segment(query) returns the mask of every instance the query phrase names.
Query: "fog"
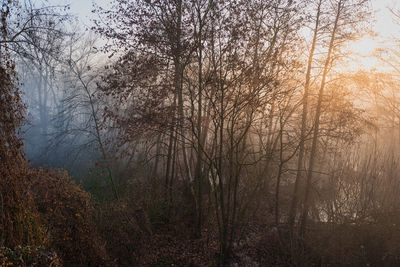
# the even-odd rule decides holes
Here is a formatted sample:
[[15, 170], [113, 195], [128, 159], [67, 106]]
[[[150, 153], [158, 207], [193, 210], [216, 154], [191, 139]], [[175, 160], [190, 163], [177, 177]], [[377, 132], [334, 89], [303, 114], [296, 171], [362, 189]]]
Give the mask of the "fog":
[[[395, 266], [400, 265], [400, 195], [400, 93], [398, 89], [400, 69], [399, 25], [400, 11], [396, 2], [357, 0], [218, 1], [214, 0], [172, 1], [131, 1], [115, 0], [110, 3], [98, 2], [94, 5], [63, 2], [17, 1], [3, 4], [3, 39], [0, 43], [1, 55], [4, 60], [2, 67], [12, 78], [4, 78], [4, 91], [19, 88], [22, 100], [18, 101], [18, 92], [8, 94], [17, 98], [3, 97], [10, 107], [23, 102], [24, 122], [12, 132], [24, 143], [20, 158], [27, 157], [16, 170], [26, 170], [26, 174], [3, 177], [22, 177], [26, 195], [33, 195], [26, 202], [38, 228], [38, 239], [13, 238], [20, 236], [15, 232], [0, 240], [0, 245], [15, 251], [13, 245], [42, 246], [64, 266]], [[19, 146], [4, 140], [4, 158], [11, 162]]]

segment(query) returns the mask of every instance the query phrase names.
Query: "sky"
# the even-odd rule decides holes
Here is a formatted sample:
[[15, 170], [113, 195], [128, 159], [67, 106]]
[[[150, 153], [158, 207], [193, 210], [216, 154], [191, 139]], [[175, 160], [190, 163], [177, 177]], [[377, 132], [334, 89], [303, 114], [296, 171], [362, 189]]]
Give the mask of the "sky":
[[[93, 3], [100, 6], [105, 7], [109, 6], [111, 0], [47, 0], [47, 3], [49, 3], [52, 5], [69, 5], [71, 9], [70, 10], [73, 15], [76, 15], [83, 27], [87, 27], [91, 25], [91, 19], [95, 18], [96, 15], [91, 12], [93, 8]], [[36, 0], [39, 1], [41, 0]]]
[[377, 35], [375, 36], [367, 35], [356, 41], [349, 43], [349, 48], [352, 54], [347, 62], [348, 66], [345, 68], [352, 70], [363, 70], [384, 69], [386, 64], [381, 61], [374, 55], [377, 48], [381, 48], [385, 49], [394, 45], [394, 38], [398, 38], [400, 35], [400, 18], [397, 25], [395, 17], [390, 10], [400, 10], [400, 0], [371, 0], [371, 7], [372, 15], [371, 30]]
[[374, 27], [377, 32], [381, 32], [384, 35], [390, 35], [390, 34], [394, 29], [397, 25], [393, 22], [393, 15], [390, 11], [389, 8], [400, 8], [400, 5], [399, 0], [373, 0], [372, 3], [372, 9], [376, 12], [375, 16], [376, 22], [374, 26]]
[[[349, 44], [349, 49], [355, 52], [353, 56], [348, 62], [349, 68], [368, 69], [379, 68], [380, 61], [372, 55], [374, 54], [376, 48], [384, 48], [393, 44], [393, 37], [397, 37], [400, 36], [400, 18], [398, 24], [395, 23], [393, 15], [389, 9], [400, 9], [400, 0], [371, 0], [371, 8], [374, 20], [371, 25], [371, 29], [379, 35], [375, 36], [365, 36], [359, 40], [353, 42]], [[62, 5], [69, 4], [71, 8], [70, 12], [77, 16], [83, 29], [90, 28], [91, 21], [96, 15], [91, 12], [93, 8], [93, 3], [100, 6], [105, 7], [110, 5], [111, 0], [47, 0], [47, 3], [54, 5]], [[39, 2], [44, 0], [35, 0]]]
[[[393, 30], [394, 24], [392, 20], [392, 15], [388, 9], [388, 7], [396, 8], [400, 8], [400, 0], [372, 0], [371, 2], [373, 11], [376, 11], [376, 22], [374, 25], [375, 30], [380, 32], [386, 35], [390, 35], [390, 31]], [[46, 0], [51, 4], [70, 4], [71, 8], [71, 12], [75, 14], [79, 17], [80, 21], [85, 24], [90, 23], [90, 19], [94, 16], [91, 12], [92, 8], [92, 3], [102, 6], [107, 6], [112, 1], [108, 0]]]

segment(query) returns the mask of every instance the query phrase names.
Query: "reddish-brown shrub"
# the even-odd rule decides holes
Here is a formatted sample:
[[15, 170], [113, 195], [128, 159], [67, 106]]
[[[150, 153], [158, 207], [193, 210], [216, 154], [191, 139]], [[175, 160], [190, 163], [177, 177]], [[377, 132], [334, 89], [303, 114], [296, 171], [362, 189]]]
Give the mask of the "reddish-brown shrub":
[[8, 247], [13, 247], [17, 245], [28, 245], [41, 243], [42, 235], [37, 223], [37, 217], [34, 209], [32, 205], [31, 196], [29, 192], [29, 181], [27, 178], [26, 162], [22, 150], [22, 141], [19, 135], [19, 130], [23, 120], [23, 116], [24, 108], [21, 102], [18, 89], [14, 84], [14, 74], [12, 62], [0, 51], [0, 59], [5, 59], [5, 61], [0, 60], [0, 245]]
[[89, 195], [73, 182], [66, 172], [60, 171], [51, 171], [40, 169], [32, 171], [32, 190], [34, 197], [35, 204], [40, 214], [41, 221], [49, 239], [48, 243], [50, 247], [55, 249], [58, 254], [61, 258], [65, 266], [107, 266], [107, 255], [97, 234], [96, 229], [92, 216], [93, 214]]

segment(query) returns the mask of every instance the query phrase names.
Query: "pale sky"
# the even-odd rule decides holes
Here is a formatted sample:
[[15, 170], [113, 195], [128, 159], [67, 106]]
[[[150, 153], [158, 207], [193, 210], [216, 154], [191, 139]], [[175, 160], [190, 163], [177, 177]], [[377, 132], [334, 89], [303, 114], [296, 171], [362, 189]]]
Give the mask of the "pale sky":
[[343, 67], [350, 70], [356, 70], [360, 69], [365, 70], [379, 69], [381, 70], [386, 68], [387, 66], [374, 55], [378, 47], [383, 49], [391, 47], [394, 45], [394, 38], [400, 38], [400, 19], [397, 25], [395, 21], [395, 16], [391, 13], [390, 9], [400, 9], [400, 0], [372, 0], [371, 4], [373, 15], [373, 21], [371, 25], [371, 30], [377, 34], [377, 36], [366, 36], [357, 41], [349, 43], [350, 51], [353, 51], [353, 55], [347, 60], [347, 66]]
[[[367, 36], [359, 40], [349, 44], [350, 50], [356, 52], [348, 63], [348, 69], [366, 69], [379, 68], [379, 61], [374, 57], [372, 55], [376, 48], [380, 47], [384, 48], [393, 45], [393, 37], [400, 37], [400, 18], [399, 20], [399, 24], [394, 23], [394, 17], [389, 8], [400, 10], [400, 0], [371, 0], [371, 5], [374, 19], [375, 19], [371, 26], [373, 31], [379, 35], [377, 37]], [[71, 8], [71, 13], [77, 16], [83, 29], [90, 27], [91, 21], [96, 15], [91, 12], [93, 8], [93, 3], [105, 7], [109, 6], [111, 0], [44, 0], [49, 4], [54, 5], [62, 5], [69, 4]], [[43, 0], [35, 0], [38, 2], [42, 2]]]
[[394, 32], [399, 31], [400, 25], [395, 24], [393, 21], [394, 17], [392, 13], [391, 13], [388, 8], [400, 9], [400, 5], [399, 0], [372, 0], [372, 9], [376, 11], [375, 15], [376, 23], [374, 23], [374, 30], [380, 33], [386, 37], [390, 37]]
[[[393, 16], [390, 12], [387, 7], [400, 8], [400, 0], [371, 0], [372, 7], [376, 12], [376, 22], [374, 26], [375, 30], [382, 33], [386, 36], [389, 36], [392, 30], [394, 25], [392, 20]], [[102, 6], [106, 6], [112, 1], [108, 0], [48, 0], [48, 3], [53, 4], [70, 4], [72, 13], [76, 14], [83, 23], [87, 24], [94, 15], [91, 13], [92, 7], [93, 2], [98, 5]]]
[[[103, 7], [107, 7], [110, 3], [112, 1], [108, 0], [47, 0], [47, 4], [48, 3], [52, 5], [70, 5], [71, 9], [70, 8], [71, 13], [77, 16], [83, 27], [82, 28], [86, 26], [90, 26], [91, 22], [91, 18], [92, 20], [96, 15], [91, 12], [93, 8], [93, 3]], [[38, 2], [41, 0], [37, 0]]]

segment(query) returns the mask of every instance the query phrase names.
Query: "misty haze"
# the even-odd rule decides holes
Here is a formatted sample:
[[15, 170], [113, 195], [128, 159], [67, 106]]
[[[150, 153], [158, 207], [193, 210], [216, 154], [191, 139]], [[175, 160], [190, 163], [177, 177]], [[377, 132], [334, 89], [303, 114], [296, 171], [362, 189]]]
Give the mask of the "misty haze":
[[392, 0], [110, 0], [0, 0], [0, 266], [254, 266], [400, 266], [400, 87], [400, 2]]

